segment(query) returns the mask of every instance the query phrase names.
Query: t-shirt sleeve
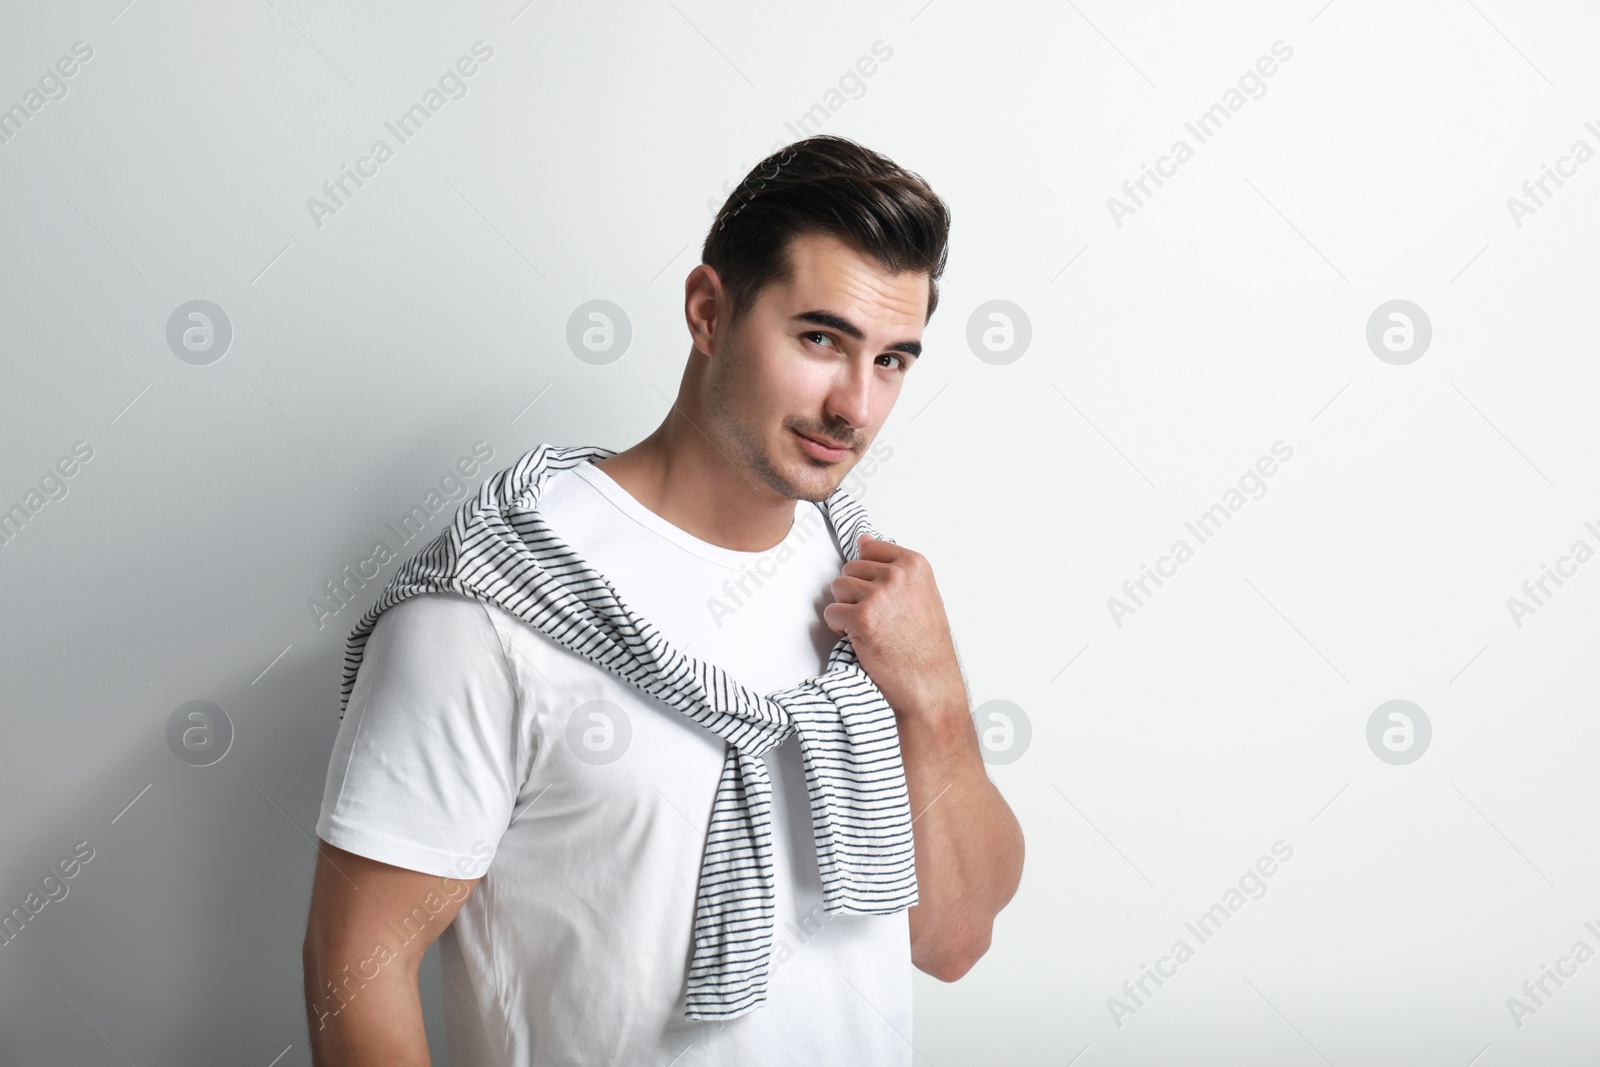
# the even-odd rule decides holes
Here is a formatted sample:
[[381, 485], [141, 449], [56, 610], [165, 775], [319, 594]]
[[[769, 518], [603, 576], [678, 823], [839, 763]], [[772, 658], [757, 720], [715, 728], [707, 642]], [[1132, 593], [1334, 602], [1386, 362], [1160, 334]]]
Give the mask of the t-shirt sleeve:
[[378, 861], [439, 876], [474, 877], [483, 874], [508, 824], [520, 786], [516, 694], [500, 640], [481, 602], [451, 593], [416, 594], [381, 612], [370, 635], [330, 760], [316, 833], [329, 844]]

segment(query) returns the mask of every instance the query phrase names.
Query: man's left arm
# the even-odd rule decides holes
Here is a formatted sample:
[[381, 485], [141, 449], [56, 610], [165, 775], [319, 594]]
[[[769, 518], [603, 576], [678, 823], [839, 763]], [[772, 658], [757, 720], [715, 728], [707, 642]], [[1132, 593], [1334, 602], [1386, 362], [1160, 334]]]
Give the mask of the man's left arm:
[[914, 965], [947, 983], [964, 975], [989, 948], [994, 917], [1012, 898], [1020, 880], [1024, 849], [1020, 824], [986, 774], [948, 621], [927, 560], [918, 553], [889, 542], [864, 537], [859, 543], [859, 559], [846, 563], [831, 589], [836, 602], [824, 608], [824, 619], [833, 630], [850, 636], [861, 665], [895, 710], [912, 815], [919, 903], [908, 912]]

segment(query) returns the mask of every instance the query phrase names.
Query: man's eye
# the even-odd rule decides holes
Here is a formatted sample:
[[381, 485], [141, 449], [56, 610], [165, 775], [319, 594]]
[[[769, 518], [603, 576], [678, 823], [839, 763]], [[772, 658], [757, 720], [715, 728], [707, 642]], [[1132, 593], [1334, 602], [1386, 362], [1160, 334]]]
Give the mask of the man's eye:
[[906, 357], [892, 353], [883, 353], [878, 357], [879, 359], [890, 358], [897, 360], [899, 369], [903, 371], [907, 369], [909, 365], [909, 361]]
[[802, 335], [809, 339], [819, 338], [831, 342], [831, 337], [825, 333], [818, 331], [813, 331]]

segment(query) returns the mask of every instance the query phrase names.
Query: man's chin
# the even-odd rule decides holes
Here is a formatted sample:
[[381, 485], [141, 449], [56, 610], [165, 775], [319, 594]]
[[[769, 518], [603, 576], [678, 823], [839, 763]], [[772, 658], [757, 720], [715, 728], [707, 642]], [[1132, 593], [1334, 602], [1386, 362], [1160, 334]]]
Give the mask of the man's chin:
[[826, 472], [812, 471], [812, 477], [804, 477], [792, 480], [791, 489], [787, 494], [797, 499], [819, 504], [826, 500], [837, 488], [839, 482]]
[[806, 464], [790, 467], [769, 467], [769, 477], [764, 479], [770, 487], [788, 497], [820, 504], [833, 494], [846, 475], [835, 471], [837, 465], [819, 466]]

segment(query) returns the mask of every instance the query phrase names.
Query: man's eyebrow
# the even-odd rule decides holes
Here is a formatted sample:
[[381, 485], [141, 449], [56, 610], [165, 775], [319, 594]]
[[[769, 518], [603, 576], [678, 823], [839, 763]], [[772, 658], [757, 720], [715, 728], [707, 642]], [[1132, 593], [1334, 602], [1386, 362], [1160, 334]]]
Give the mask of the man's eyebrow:
[[[793, 319], [833, 329], [858, 341], [864, 337], [863, 331], [845, 318], [830, 312], [818, 310], [796, 314]], [[920, 357], [923, 345], [917, 340], [906, 340], [888, 345], [886, 351], [899, 351], [915, 358]]]

